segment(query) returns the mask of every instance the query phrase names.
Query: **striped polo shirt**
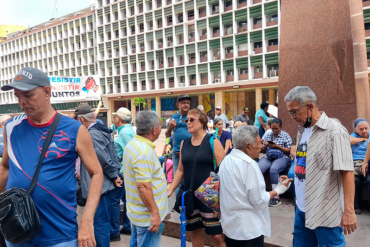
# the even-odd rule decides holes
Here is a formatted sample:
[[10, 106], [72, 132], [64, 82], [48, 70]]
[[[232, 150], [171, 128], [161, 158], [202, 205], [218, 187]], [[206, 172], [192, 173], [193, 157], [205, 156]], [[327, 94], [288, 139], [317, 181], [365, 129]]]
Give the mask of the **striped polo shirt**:
[[[316, 124], [313, 128], [312, 134], [309, 140], [307, 149], [306, 160], [305, 205], [305, 226], [310, 229], [314, 229], [318, 227], [335, 227], [339, 226], [344, 210], [344, 194], [342, 176], [341, 171], [353, 171], [353, 164], [352, 153], [349, 134], [345, 127], [337, 119], [329, 118], [323, 111], [321, 116]], [[300, 143], [304, 129], [300, 127], [297, 137], [297, 143]]]
[[168, 213], [167, 185], [164, 173], [157, 156], [155, 152], [155, 145], [147, 139], [137, 135], [126, 145], [124, 150], [122, 164], [123, 162], [123, 172], [126, 192], [127, 210], [127, 214], [133, 224], [142, 227], [148, 227], [150, 224], [150, 212], [141, 200], [137, 187], [137, 183], [143, 183], [150, 182], [152, 187], [154, 199], [157, 206], [162, 222]]

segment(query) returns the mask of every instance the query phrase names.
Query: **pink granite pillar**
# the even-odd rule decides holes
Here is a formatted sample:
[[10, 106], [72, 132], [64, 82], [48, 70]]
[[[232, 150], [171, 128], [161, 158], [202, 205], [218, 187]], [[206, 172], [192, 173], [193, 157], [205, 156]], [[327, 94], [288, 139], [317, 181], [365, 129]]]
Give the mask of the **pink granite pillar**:
[[[355, 15], [357, 9], [351, 9], [354, 15], [351, 20], [350, 2], [357, 8], [356, 0], [307, 0], [303, 1], [291, 0], [281, 0], [280, 62], [279, 81], [279, 117], [283, 119], [283, 126], [291, 135], [295, 135], [297, 128], [295, 123], [289, 118], [283, 98], [289, 90], [298, 85], [306, 85], [312, 88], [318, 98], [319, 108], [327, 113], [329, 117], [338, 118], [348, 130], [352, 132], [351, 123], [357, 116], [368, 116], [366, 108], [369, 98], [369, 89], [365, 85], [362, 74], [356, 74], [358, 78], [355, 83], [355, 65], [356, 63], [356, 72], [363, 72], [363, 66], [366, 62], [366, 51], [361, 51], [365, 45], [364, 34], [360, 34], [359, 19]], [[359, 107], [356, 106], [356, 98], [359, 103]], [[356, 55], [354, 55], [354, 39]], [[363, 29], [363, 19], [362, 21], [362, 33]], [[357, 0], [358, 4], [362, 2]]]

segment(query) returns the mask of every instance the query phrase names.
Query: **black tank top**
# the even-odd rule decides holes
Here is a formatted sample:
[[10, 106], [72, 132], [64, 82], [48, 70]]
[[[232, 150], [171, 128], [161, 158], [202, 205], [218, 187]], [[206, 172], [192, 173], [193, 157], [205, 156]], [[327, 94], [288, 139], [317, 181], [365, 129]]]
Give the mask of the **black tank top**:
[[197, 152], [200, 147], [201, 149], [198, 156], [197, 163], [195, 170], [195, 173], [193, 190], [195, 191], [209, 176], [211, 171], [214, 171], [213, 156], [211, 146], [209, 140], [211, 136], [208, 134], [203, 138], [206, 138], [203, 147], [199, 146], [193, 146], [191, 142], [191, 138], [185, 139], [183, 145], [181, 153], [182, 157], [182, 162], [184, 169], [184, 189], [185, 191], [189, 189], [190, 185], [191, 174]]

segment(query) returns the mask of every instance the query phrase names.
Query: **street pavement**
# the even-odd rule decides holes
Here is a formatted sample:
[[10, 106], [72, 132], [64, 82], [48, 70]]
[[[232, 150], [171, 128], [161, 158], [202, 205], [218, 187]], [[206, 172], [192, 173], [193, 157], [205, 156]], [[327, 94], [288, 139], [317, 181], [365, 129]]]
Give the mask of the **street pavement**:
[[[161, 245], [161, 247], [180, 247], [181, 245], [181, 241], [178, 239], [173, 238], [165, 236], [162, 236]], [[130, 236], [126, 235], [121, 235], [121, 241], [119, 242], [111, 242], [110, 247], [129, 247], [130, 240]], [[192, 243], [188, 242], [187, 242], [187, 246], [190, 247]]]

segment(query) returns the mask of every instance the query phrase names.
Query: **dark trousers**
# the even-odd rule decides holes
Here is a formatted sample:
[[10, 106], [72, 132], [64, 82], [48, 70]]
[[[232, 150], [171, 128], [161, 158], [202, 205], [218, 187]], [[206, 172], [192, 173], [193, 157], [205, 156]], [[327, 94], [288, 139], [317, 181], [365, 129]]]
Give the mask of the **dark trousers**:
[[94, 232], [97, 245], [95, 246], [100, 247], [105, 247], [110, 246], [110, 196], [110, 192], [108, 192], [102, 195], [101, 195], [94, 219]]
[[[367, 187], [368, 197], [369, 199], [370, 197], [370, 176], [367, 172], [366, 177], [360, 176], [355, 175], [355, 196], [354, 205], [355, 209], [359, 208], [359, 195], [361, 191], [361, 184], [364, 183], [365, 183]], [[370, 205], [370, 200], [369, 203]]]
[[265, 129], [261, 126], [259, 128], [259, 135], [261, 139], [265, 133]]
[[262, 235], [256, 238], [248, 240], [236, 240], [228, 238], [225, 234], [225, 239], [226, 247], [264, 247], [264, 236]]

